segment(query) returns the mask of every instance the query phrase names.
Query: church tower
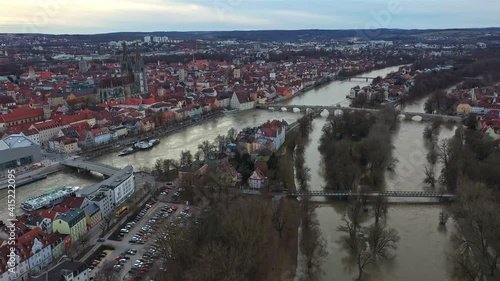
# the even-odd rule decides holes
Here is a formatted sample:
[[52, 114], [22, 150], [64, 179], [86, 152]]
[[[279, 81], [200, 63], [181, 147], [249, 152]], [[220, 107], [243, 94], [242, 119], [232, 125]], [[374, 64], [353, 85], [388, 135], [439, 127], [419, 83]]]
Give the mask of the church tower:
[[140, 48], [139, 45], [136, 45], [135, 65], [134, 66], [134, 80], [136, 93], [143, 95], [148, 93], [148, 88], [145, 70], [144, 62], [140, 52]]
[[36, 73], [33, 67], [31, 66], [30, 65], [28, 75], [28, 79], [36, 79]]
[[133, 70], [131, 64], [128, 54], [128, 50], [127, 46], [125, 42], [123, 42], [122, 45], [123, 52], [121, 64], [121, 70], [122, 76], [126, 76], [132, 74]]
[[50, 104], [49, 106], [48, 102], [44, 102], [43, 107], [43, 117], [45, 121], [50, 120], [51, 118], [51, 113]]

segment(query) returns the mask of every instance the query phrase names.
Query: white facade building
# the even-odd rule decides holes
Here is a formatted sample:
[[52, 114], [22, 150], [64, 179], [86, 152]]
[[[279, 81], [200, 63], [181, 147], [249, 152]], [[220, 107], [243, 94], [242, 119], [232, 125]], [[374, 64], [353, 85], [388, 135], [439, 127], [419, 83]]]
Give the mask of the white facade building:
[[251, 99], [249, 95], [244, 93], [238, 93], [234, 92], [232, 98], [231, 97], [231, 102], [230, 104], [232, 109], [238, 109], [241, 111], [246, 110], [253, 109], [255, 105], [255, 102]]
[[77, 191], [75, 195], [82, 197], [86, 197], [91, 201], [96, 203], [101, 210], [102, 216], [105, 217], [115, 210], [115, 208], [120, 205], [134, 193], [135, 189], [135, 178], [132, 166], [127, 166], [109, 177], [109, 178], [99, 183]]
[[34, 238], [33, 245], [31, 250], [32, 256], [28, 259], [29, 263], [30, 273], [38, 273], [52, 262], [53, 258], [50, 244], [44, 247], [43, 243], [36, 238]]

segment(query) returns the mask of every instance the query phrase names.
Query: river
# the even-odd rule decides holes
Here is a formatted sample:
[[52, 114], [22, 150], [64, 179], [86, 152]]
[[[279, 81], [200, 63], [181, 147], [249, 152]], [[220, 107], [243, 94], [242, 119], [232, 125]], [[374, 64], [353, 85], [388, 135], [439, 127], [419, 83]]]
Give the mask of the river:
[[[93, 160], [118, 167], [124, 167], [130, 164], [136, 169], [139, 169], [143, 166], [152, 167], [158, 158], [168, 158], [179, 159], [182, 150], [191, 150], [193, 153], [197, 151], [197, 145], [206, 140], [212, 141], [220, 134], [227, 134], [228, 130], [233, 127], [238, 130], [240, 130], [246, 127], [260, 125], [268, 120], [277, 119], [284, 120], [290, 123], [295, 121], [302, 115], [294, 113], [287, 112], [256, 110], [251, 110], [236, 114], [212, 119], [198, 125], [182, 129], [176, 133], [162, 138], [160, 144], [152, 149], [147, 151], [142, 151], [128, 156], [120, 157], [115, 153], [104, 155]], [[97, 182], [103, 179], [96, 175], [90, 174], [79, 174], [75, 172], [66, 171], [50, 175], [46, 179], [21, 187], [16, 190], [16, 198], [17, 206], [22, 202], [30, 198], [38, 195], [55, 187], [66, 185], [73, 185], [84, 187]], [[0, 190], [0, 198], [1, 202], [6, 202], [7, 193], [7, 189]], [[8, 217], [8, 212], [0, 212], [0, 219], [5, 221]], [[18, 206], [17, 214], [23, 213]]]
[[[450, 235], [454, 226], [449, 222], [446, 230], [438, 226], [439, 213], [443, 211], [446, 206], [435, 204], [400, 204], [396, 203], [390, 205], [387, 220], [387, 226], [397, 229], [401, 238], [394, 258], [384, 263], [379, 270], [368, 269], [370, 280], [377, 281], [395, 281], [448, 280], [447, 252], [449, 248]], [[422, 135], [426, 123], [410, 121], [402, 121], [393, 138], [394, 149], [393, 154], [398, 160], [395, 170], [386, 174], [386, 190], [417, 191], [428, 190], [422, 182], [425, 177], [424, 168], [427, 164], [426, 154], [427, 150]], [[342, 261], [347, 254], [338, 243], [341, 233], [337, 231], [346, 203], [338, 202], [321, 205], [316, 211], [320, 226], [327, 245], [328, 254], [322, 267], [323, 274], [321, 280], [351, 281], [356, 277], [357, 271], [349, 272]], [[309, 93], [297, 99], [290, 100], [288, 104], [309, 105], [342, 103], [348, 105], [343, 94], [338, 92], [345, 91], [356, 85], [364, 86], [368, 83], [353, 80], [351, 81], [335, 82], [314, 92], [309, 97]], [[321, 190], [325, 183], [319, 163], [321, 157], [318, 150], [319, 141], [327, 118], [318, 118], [313, 121], [313, 130], [310, 135], [310, 141], [306, 147], [305, 160], [307, 165], [311, 170], [311, 180], [310, 185], [312, 190]], [[441, 126], [439, 139], [452, 137], [455, 127]], [[423, 112], [424, 99], [404, 109], [408, 111]], [[387, 73], [398, 68], [389, 68], [384, 70], [370, 73], [363, 76], [383, 76]], [[438, 175], [441, 168], [438, 164], [435, 170]]]
[[[438, 230], [438, 216], [443, 207], [439, 205], [415, 205], [393, 204], [390, 208], [387, 222], [389, 226], [397, 229], [401, 238], [395, 258], [384, 264], [380, 271], [370, 271], [372, 280], [382, 281], [447, 280], [446, 250], [448, 246], [450, 225], [447, 231]], [[197, 126], [186, 128], [172, 135], [161, 138], [161, 144], [151, 150], [119, 158], [116, 153], [102, 156], [94, 160], [119, 167], [131, 164], [137, 169], [143, 166], [152, 166], [158, 158], [178, 158], [182, 150], [196, 151], [198, 144], [205, 140], [212, 141], [218, 134], [226, 134], [230, 128], [240, 129], [261, 124], [270, 119], [282, 119], [288, 122], [292, 122], [298, 119], [301, 115], [289, 112], [252, 110], [211, 120]], [[387, 190], [423, 190], [423, 168], [426, 163], [425, 156], [427, 152], [421, 135], [426, 124], [415, 122], [402, 122], [394, 137], [394, 155], [400, 160], [394, 172], [386, 175]], [[341, 259], [347, 254], [336, 244], [340, 234], [337, 230], [345, 203], [338, 202], [317, 208], [318, 219], [327, 245], [328, 254], [323, 265], [324, 274], [322, 280], [351, 281], [355, 273], [346, 273]], [[287, 104], [308, 105], [330, 105], [340, 103], [347, 106], [346, 96], [351, 88], [357, 85], [364, 86], [368, 84], [364, 79], [354, 79], [350, 81], [336, 81], [288, 101]], [[72, 185], [85, 186], [96, 182], [100, 178], [90, 175], [83, 175], [70, 172], [64, 172], [50, 176], [44, 180], [17, 189], [17, 203], [59, 185]], [[322, 128], [327, 118], [314, 119], [314, 129], [310, 136], [311, 140], [306, 147], [306, 164], [311, 170], [311, 188], [320, 190], [324, 183], [318, 163], [321, 158], [317, 149]], [[363, 76], [383, 76], [399, 67], [391, 67], [363, 74]], [[453, 128], [442, 128], [440, 137], [450, 137], [453, 133]], [[7, 190], [0, 190], [0, 198], [5, 199]], [[4, 220], [8, 215], [4, 212], [0, 212], [0, 219]], [[420, 111], [422, 105], [418, 104], [411, 108]]]

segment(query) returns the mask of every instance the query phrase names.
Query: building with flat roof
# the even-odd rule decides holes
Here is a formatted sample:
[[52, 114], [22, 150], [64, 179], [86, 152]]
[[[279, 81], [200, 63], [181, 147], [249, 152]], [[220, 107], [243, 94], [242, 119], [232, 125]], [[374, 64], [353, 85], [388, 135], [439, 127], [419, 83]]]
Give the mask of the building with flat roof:
[[21, 133], [22, 134], [15, 134], [9, 135], [4, 138], [0, 141], [0, 173], [7, 169], [9, 169], [27, 165], [41, 161], [41, 150], [39, 145], [35, 142]]
[[[134, 193], [135, 189], [135, 177], [133, 171], [133, 167], [129, 165], [122, 169], [116, 172], [108, 178], [99, 183], [84, 188], [77, 191], [75, 195], [82, 197], [87, 197], [90, 201], [94, 201], [94, 199], [100, 195], [104, 195], [103, 194], [111, 200], [99, 200], [100, 204], [96, 202], [101, 210], [103, 217], [106, 217], [110, 210], [114, 210], [114, 208], [120, 205]], [[113, 204], [110, 206], [105, 206], [101, 204]]]

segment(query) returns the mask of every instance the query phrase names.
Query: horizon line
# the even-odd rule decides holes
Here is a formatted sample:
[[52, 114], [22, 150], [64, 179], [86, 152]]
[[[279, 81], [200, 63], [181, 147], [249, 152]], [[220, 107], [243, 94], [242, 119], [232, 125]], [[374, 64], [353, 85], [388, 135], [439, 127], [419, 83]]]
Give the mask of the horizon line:
[[173, 31], [175, 30], [167, 31], [113, 31], [98, 33], [34, 33], [12, 32], [1, 32], [0, 35], [41, 35], [64, 36], [90, 36], [107, 35], [121, 33], [191, 33], [230, 32], [251, 32], [274, 31], [340, 31], [379, 30], [389, 30], [412, 31], [436, 31], [459, 30], [470, 30], [493, 29], [500, 29], [500, 26], [491, 26], [487, 27], [461, 27], [439, 28], [386, 28], [364, 29], [356, 28], [334, 29], [318, 28], [296, 29], [246, 29], [224, 30], [207, 30]]

